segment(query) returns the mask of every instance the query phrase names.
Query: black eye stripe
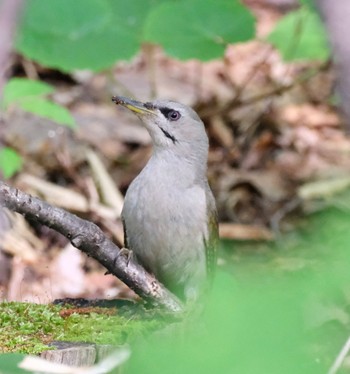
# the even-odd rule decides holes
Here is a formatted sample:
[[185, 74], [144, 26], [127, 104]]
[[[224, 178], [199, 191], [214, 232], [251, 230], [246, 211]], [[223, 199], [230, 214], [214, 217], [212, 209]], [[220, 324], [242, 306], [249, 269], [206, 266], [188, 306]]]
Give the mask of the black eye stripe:
[[169, 113], [174, 110], [172, 109], [167, 108], [165, 107], [161, 107], [163, 108], [159, 108], [159, 109], [163, 115], [167, 118], [168, 118]]
[[181, 116], [181, 114], [177, 111], [173, 109], [164, 107], [159, 108], [159, 109], [164, 116], [168, 119], [172, 121], [174, 121], [178, 120]]

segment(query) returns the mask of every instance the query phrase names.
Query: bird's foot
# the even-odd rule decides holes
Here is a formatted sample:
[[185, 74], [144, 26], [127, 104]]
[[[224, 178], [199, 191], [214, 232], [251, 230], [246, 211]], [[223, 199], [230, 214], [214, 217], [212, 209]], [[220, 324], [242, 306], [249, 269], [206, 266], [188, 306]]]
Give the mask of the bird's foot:
[[116, 259], [117, 259], [121, 256], [125, 257], [126, 259], [127, 266], [128, 266], [130, 261], [133, 257], [133, 251], [128, 249], [129, 248], [122, 247], [124, 248], [121, 248], [118, 254]]

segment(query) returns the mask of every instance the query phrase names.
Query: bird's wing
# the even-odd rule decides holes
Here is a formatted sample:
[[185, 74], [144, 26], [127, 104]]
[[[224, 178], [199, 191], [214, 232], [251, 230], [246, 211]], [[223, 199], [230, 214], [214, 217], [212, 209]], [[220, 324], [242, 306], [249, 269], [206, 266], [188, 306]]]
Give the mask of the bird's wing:
[[215, 201], [210, 189], [209, 185], [206, 193], [207, 205], [208, 229], [208, 236], [204, 238], [204, 242], [206, 251], [206, 256], [207, 270], [209, 281], [213, 278], [215, 272], [217, 260], [217, 250], [219, 237], [218, 232], [218, 218]]
[[127, 233], [125, 221], [123, 218], [124, 217], [120, 217], [122, 218], [123, 229], [124, 235], [124, 248], [129, 248], [128, 246], [128, 242]]

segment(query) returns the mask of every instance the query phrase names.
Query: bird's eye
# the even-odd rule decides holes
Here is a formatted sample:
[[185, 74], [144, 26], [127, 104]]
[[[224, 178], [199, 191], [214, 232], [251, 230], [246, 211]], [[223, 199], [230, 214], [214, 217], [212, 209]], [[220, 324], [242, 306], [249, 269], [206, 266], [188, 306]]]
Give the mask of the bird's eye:
[[170, 121], [177, 121], [181, 116], [181, 115], [178, 111], [174, 110], [172, 110], [168, 112], [167, 117]]

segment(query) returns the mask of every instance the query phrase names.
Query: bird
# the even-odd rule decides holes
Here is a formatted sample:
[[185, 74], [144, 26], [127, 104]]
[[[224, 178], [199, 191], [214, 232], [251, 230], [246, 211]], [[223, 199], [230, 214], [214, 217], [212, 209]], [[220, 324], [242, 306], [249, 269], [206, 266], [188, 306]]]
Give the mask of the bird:
[[193, 109], [183, 104], [169, 100], [158, 100], [150, 102], [142, 102], [121, 96], [114, 96], [111, 101], [128, 109], [138, 116], [151, 137], [153, 147], [152, 154], [146, 165], [131, 183], [127, 190], [121, 215], [124, 228], [124, 247], [131, 251], [133, 257], [161, 283], [181, 300], [187, 303], [194, 303], [207, 293], [213, 278], [216, 266], [218, 238], [218, 218], [215, 200], [207, 179], [207, 164], [209, 143], [203, 122]]

